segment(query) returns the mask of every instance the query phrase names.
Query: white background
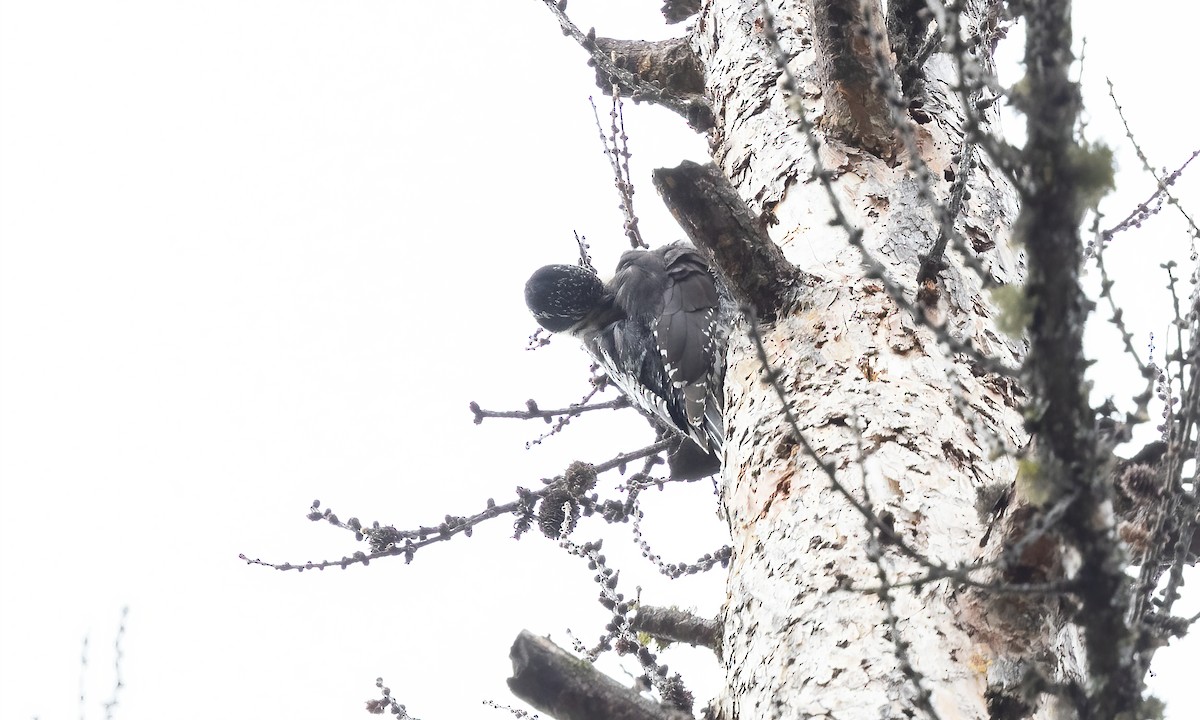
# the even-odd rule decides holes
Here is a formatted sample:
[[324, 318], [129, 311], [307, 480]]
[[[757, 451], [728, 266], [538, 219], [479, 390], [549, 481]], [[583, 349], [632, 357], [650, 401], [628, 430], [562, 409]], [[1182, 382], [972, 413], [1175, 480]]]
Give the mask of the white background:
[[[90, 638], [83, 711], [96, 718], [112, 690], [113, 641], [121, 608], [128, 605], [120, 718], [358, 717], [380, 674], [414, 714], [427, 719], [496, 716], [481, 700], [509, 701], [507, 648], [520, 628], [593, 641], [606, 618], [584, 565], [533, 534], [514, 544], [508, 519], [403, 561], [315, 573], [283, 573], [239, 562], [238, 553], [280, 562], [337, 558], [359, 549], [350, 535], [303, 518], [313, 497], [348, 516], [408, 527], [478, 510], [489, 495], [504, 503], [518, 484], [535, 487], [575, 458], [599, 461], [649, 441], [648, 428], [633, 414], [577, 420], [566, 435], [527, 451], [523, 444], [546, 429], [541, 423], [473, 422], [467, 402], [514, 409], [533, 396], [546, 408], [573, 402], [586, 391], [586, 358], [566, 341], [531, 354], [521, 288], [532, 268], [573, 259], [572, 230], [589, 235], [599, 267], [609, 269], [624, 246], [617, 203], [586, 99], [595, 89], [582, 51], [565, 38], [540, 2], [98, 1], [0, 4], [0, 719], [78, 716], [82, 639]], [[1087, 36], [1088, 135], [1118, 146], [1122, 189], [1104, 205], [1117, 218], [1154, 189], [1124, 142], [1102, 88], [1111, 75], [1154, 163], [1175, 166], [1194, 148], [1192, 28], [1179, 3], [1081, 3], [1078, 33]], [[1187, 257], [1187, 236], [1169, 212], [1114, 242], [1109, 260], [1122, 272], [1117, 289], [1144, 346], [1168, 327], [1159, 261]], [[682, 237], [657, 202], [647, 175], [652, 168], [705, 157], [704, 142], [663, 109], [631, 108], [627, 113], [643, 228], [652, 245]], [[697, 486], [653, 497], [647, 530], [670, 561], [689, 561], [723, 542], [709, 488]], [[604, 534], [628, 595], [641, 584], [647, 601], [715, 612], [722, 598], [721, 575], [666, 584], [638, 557], [625, 529], [583, 525], [581, 538]], [[578, 24], [618, 38], [665, 36], [656, 1], [571, 2]], [[1092, 338], [1097, 395], [1127, 396], [1139, 387], [1110, 333]], [[1159, 655], [1155, 691], [1180, 701], [1172, 717], [1189, 717], [1187, 682], [1199, 651], [1185, 642]], [[719, 681], [715, 662], [696, 651], [685, 661], [697, 696], [709, 697]]]

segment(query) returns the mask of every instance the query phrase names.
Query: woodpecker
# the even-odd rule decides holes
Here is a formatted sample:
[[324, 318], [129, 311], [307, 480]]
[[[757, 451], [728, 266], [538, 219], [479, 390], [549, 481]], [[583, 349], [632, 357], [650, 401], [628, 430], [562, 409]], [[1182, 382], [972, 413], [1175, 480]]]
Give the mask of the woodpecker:
[[724, 439], [723, 402], [724, 359], [733, 305], [698, 251], [687, 243], [680, 242], [652, 250], [630, 250], [621, 255], [613, 278], [605, 284], [591, 269], [573, 265], [547, 265], [534, 272], [525, 286], [525, 302], [539, 325], [552, 332], [564, 332], [578, 339], [607, 375], [639, 408], [700, 448], [709, 461], [708, 473], [717, 470]]

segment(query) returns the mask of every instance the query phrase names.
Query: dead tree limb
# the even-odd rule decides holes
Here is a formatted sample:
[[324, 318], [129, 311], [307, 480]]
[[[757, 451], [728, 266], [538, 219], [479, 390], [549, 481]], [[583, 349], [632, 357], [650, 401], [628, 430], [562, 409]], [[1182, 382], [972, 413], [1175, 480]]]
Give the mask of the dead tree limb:
[[715, 120], [710, 105], [704, 97], [699, 95], [684, 95], [643, 80], [630, 70], [618, 66], [613, 60], [609, 52], [602, 51], [594, 27], [585, 33], [570, 20], [565, 11], [565, 3], [561, 4], [555, 0], [542, 0], [556, 18], [564, 34], [572, 38], [591, 55], [589, 64], [596, 68], [601, 87], [610, 90], [613, 83], [621, 88], [623, 95], [638, 103], [643, 101], [663, 106], [684, 117], [694, 131], [703, 132], [715, 126]]
[[[602, 37], [596, 37], [596, 47], [607, 54], [615, 66], [633, 72], [637, 77], [662, 89], [697, 99], [704, 93], [705, 87], [703, 67], [687, 40], [682, 37], [656, 41], [624, 40]], [[602, 71], [597, 70], [597, 85], [604, 86], [606, 79]]]
[[598, 671], [592, 664], [561, 649], [547, 639], [524, 630], [518, 636], [509, 654], [513, 662], [513, 676], [508, 681], [509, 688], [520, 699], [560, 720], [692, 720], [691, 715], [655, 702]]
[[[868, 32], [886, 38], [882, 22], [883, 15], [878, 0], [865, 0], [873, 6], [868, 11], [863, 0], [810, 0], [814, 45], [817, 55], [815, 66], [826, 106], [819, 124], [832, 135], [850, 144], [865, 148], [881, 156], [890, 154], [895, 145], [885, 96], [876, 89], [877, 71]], [[884, 50], [890, 55], [890, 47]]]
[[630, 629], [639, 632], [644, 632], [657, 639], [672, 642], [680, 642], [716, 650], [720, 647], [722, 627], [716, 619], [702, 617], [681, 609], [640, 605], [630, 622]]
[[739, 302], [753, 307], [760, 318], [771, 320], [793, 303], [795, 290], [804, 276], [783, 255], [719, 168], [712, 164], [700, 165], [689, 160], [674, 168], [659, 168], [653, 172], [654, 183], [668, 208], [693, 243], [711, 254], [728, 288]]

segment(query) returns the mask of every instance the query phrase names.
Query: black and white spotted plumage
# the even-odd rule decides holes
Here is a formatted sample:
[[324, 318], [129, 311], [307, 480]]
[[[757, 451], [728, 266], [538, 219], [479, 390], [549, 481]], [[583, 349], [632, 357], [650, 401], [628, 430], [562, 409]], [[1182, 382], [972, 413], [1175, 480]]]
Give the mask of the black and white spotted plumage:
[[550, 331], [569, 333], [578, 339], [606, 373], [637, 405], [711, 455], [719, 456], [724, 441], [723, 406], [724, 357], [731, 307], [701, 255], [690, 244], [678, 243], [652, 250], [631, 250], [622, 255], [613, 278], [605, 284], [590, 270], [570, 265], [550, 265], [537, 270], [526, 284], [525, 299], [537, 322]]

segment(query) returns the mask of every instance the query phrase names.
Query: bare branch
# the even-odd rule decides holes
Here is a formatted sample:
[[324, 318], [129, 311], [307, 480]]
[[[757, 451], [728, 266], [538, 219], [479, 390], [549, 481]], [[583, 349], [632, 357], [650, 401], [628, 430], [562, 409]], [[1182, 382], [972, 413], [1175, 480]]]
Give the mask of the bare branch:
[[721, 643], [722, 626], [717, 619], [701, 617], [681, 609], [639, 605], [636, 613], [631, 620], [631, 629], [636, 632], [644, 632], [655, 638], [670, 642], [681, 642], [696, 646], [718, 650]]
[[626, 396], [622, 395], [612, 400], [588, 404], [574, 404], [566, 408], [542, 410], [532, 398], [526, 402], [527, 410], [497, 411], [483, 409], [474, 400], [469, 406], [475, 417], [474, 424], [481, 424], [485, 418], [536, 419], [543, 419], [547, 422], [558, 416], [564, 416], [574, 417], [590, 411], [618, 409], [629, 407], [630, 403]]

